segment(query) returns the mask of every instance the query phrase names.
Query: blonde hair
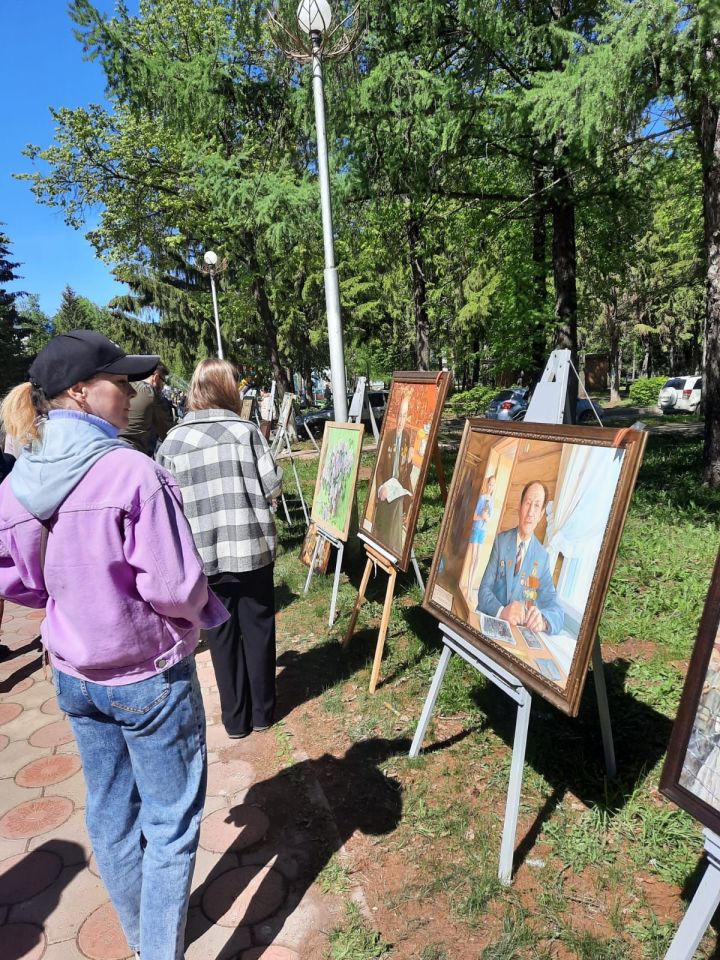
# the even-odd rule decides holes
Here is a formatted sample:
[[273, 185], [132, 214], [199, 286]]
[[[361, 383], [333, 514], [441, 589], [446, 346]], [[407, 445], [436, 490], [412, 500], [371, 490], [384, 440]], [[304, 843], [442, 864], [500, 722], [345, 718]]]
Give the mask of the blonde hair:
[[193, 374], [188, 393], [187, 410], [200, 410], [213, 408], [230, 410], [240, 415], [240, 397], [238, 387], [239, 375], [236, 367], [228, 361], [217, 359], [207, 359], [200, 362]]
[[10, 390], [0, 405], [0, 417], [7, 435], [11, 437], [21, 445], [25, 445], [39, 438], [38, 420], [47, 415], [49, 410], [61, 405], [54, 400], [48, 400], [41, 388], [33, 386], [30, 382], [24, 382]]

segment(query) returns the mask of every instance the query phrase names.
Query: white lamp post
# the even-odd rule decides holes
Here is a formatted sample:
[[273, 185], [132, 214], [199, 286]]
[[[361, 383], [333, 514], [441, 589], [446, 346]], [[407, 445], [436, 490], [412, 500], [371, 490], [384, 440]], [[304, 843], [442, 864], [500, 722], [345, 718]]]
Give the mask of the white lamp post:
[[331, 374], [335, 420], [347, 421], [348, 416], [343, 337], [338, 277], [335, 264], [332, 213], [328, 162], [322, 66], [322, 60], [342, 56], [350, 51], [357, 41], [362, 29], [357, 6], [345, 17], [331, 27], [332, 11], [328, 0], [300, 0], [296, 14], [296, 26], [285, 25], [276, 10], [270, 10], [270, 28], [277, 43], [287, 56], [299, 62], [312, 64], [312, 78], [317, 136], [317, 148], [325, 263], [324, 278]]
[[218, 256], [213, 250], [207, 250], [203, 256], [204, 263], [210, 278], [213, 307], [218, 353], [219, 359], [224, 359], [221, 337], [221, 333], [215, 281], [215, 276], [218, 270]]
[[332, 13], [328, 0], [300, 0], [297, 12], [298, 25], [309, 35], [312, 45], [312, 79], [317, 137], [317, 148], [325, 263], [324, 278], [333, 401], [335, 419], [341, 422], [347, 421], [348, 417], [343, 335], [340, 308], [339, 282], [335, 261], [331, 199], [327, 147], [323, 78], [322, 73], [322, 39], [331, 23]]

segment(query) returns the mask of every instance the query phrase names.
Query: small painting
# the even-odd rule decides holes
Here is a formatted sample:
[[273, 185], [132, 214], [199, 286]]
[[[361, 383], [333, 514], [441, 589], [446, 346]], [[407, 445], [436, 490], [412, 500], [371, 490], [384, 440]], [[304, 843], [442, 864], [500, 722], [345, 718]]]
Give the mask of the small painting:
[[360, 531], [392, 556], [400, 569], [407, 570], [429, 464], [435, 450], [441, 413], [451, 377], [447, 371], [433, 372], [398, 372], [394, 374], [382, 427], [374, 471]]
[[350, 524], [364, 430], [364, 425], [353, 423], [328, 422], [324, 430], [311, 515], [313, 522], [339, 540], [346, 541]]
[[492, 422], [478, 419], [467, 422], [423, 604], [436, 617], [495, 658], [522, 681], [568, 713], [576, 714], [619, 539], [647, 437], [642, 431]]
[[[316, 544], [318, 538], [317, 527], [315, 523], [311, 521], [305, 536], [301, 550], [300, 559], [305, 566], [310, 567]], [[314, 573], [325, 574], [329, 565], [331, 550], [331, 542], [321, 537], [321, 544], [316, 559]]]

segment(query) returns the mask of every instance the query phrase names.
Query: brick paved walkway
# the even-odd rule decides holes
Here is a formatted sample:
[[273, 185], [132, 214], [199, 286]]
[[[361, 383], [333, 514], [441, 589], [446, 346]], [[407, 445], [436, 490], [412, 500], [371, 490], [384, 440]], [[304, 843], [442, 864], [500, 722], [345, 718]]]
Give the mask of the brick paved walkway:
[[[80, 761], [68, 721], [59, 715], [51, 682], [43, 676], [38, 635], [43, 613], [7, 604], [0, 637], [13, 656], [0, 662], [0, 954], [3, 960], [124, 960], [130, 952], [95, 867], [84, 824], [85, 791]], [[284, 776], [273, 731], [230, 742], [219, 724], [217, 690], [208, 651], [202, 651], [196, 658], [208, 719], [209, 784], [188, 921], [187, 960], [313, 960], [322, 956], [327, 934], [341, 915], [341, 905], [333, 895], [323, 893], [300, 868], [314, 840], [288, 815], [288, 808], [298, 808], [297, 785]], [[285, 804], [281, 795], [284, 781], [295, 791]], [[264, 804], [261, 799], [275, 795], [277, 802]]]

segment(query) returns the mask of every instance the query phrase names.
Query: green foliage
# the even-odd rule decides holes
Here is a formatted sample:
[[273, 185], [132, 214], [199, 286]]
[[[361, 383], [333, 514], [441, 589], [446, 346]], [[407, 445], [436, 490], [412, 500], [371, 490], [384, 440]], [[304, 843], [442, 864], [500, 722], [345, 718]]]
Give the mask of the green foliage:
[[629, 392], [629, 400], [634, 404], [640, 406], [657, 406], [659, 392], [667, 380], [666, 376], [658, 377], [642, 378], [635, 381], [630, 385]]
[[479, 385], [468, 390], [454, 393], [447, 402], [447, 408], [456, 416], [483, 416], [486, 408], [490, 401], [497, 394], [497, 388]]

